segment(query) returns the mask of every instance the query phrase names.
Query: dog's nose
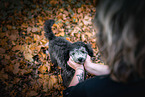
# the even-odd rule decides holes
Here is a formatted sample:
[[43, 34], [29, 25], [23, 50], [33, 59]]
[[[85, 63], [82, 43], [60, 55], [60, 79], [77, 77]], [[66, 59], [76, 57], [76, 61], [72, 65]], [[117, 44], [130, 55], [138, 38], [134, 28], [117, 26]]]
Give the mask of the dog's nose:
[[78, 59], [79, 62], [83, 62], [84, 60], [85, 59], [81, 57], [79, 58]]

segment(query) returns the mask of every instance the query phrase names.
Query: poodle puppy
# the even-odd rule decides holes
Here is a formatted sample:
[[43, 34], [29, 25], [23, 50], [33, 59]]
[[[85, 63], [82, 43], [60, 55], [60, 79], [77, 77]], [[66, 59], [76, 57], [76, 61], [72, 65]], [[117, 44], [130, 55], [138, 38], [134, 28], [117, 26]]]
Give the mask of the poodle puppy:
[[87, 54], [91, 56], [92, 58], [93, 56], [93, 51], [90, 44], [86, 44], [83, 42], [78, 42], [72, 43], [68, 41], [62, 37], [58, 37], [53, 34], [55, 33], [53, 33], [51, 28], [55, 21], [53, 20], [46, 20], [44, 24], [45, 37], [49, 40], [49, 52], [51, 61], [54, 65], [55, 66], [60, 66], [62, 70], [61, 74], [63, 81], [63, 85], [66, 87], [68, 87], [71, 81], [75, 71], [67, 64], [67, 60], [68, 61], [70, 56], [71, 56], [73, 60], [77, 63], [82, 64], [84, 63], [87, 56]]

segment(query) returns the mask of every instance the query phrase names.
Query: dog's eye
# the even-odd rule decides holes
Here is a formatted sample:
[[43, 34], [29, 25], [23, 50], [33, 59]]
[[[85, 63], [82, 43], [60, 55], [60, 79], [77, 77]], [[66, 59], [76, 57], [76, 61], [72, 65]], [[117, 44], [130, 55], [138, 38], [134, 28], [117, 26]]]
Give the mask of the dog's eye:
[[72, 53], [73, 56], [75, 53]]
[[85, 53], [85, 51], [80, 51], [83, 53]]

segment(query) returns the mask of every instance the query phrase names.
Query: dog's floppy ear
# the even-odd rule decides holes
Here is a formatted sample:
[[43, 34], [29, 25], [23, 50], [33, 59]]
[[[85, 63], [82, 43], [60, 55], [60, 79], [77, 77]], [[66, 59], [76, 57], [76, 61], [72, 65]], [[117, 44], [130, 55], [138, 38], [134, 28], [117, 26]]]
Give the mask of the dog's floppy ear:
[[93, 57], [93, 49], [91, 48], [91, 44], [86, 44], [85, 47], [88, 52], [88, 55], [91, 57]]

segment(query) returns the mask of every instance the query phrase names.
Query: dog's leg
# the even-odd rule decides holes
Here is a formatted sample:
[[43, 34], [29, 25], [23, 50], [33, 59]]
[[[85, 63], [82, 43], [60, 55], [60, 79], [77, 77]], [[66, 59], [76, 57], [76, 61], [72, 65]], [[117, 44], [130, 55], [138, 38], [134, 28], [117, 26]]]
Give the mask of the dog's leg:
[[54, 65], [55, 68], [57, 65], [57, 60], [53, 57], [51, 53], [50, 52], [50, 57], [51, 61]]
[[68, 87], [74, 75], [75, 72], [76, 71], [71, 68], [68, 68], [68, 64], [65, 64], [65, 68], [62, 70], [61, 74], [63, 81], [63, 85], [66, 87]]
[[66, 87], [68, 87], [73, 77], [74, 73], [73, 72], [75, 71], [71, 71], [63, 70], [61, 74], [63, 81], [63, 85]]

